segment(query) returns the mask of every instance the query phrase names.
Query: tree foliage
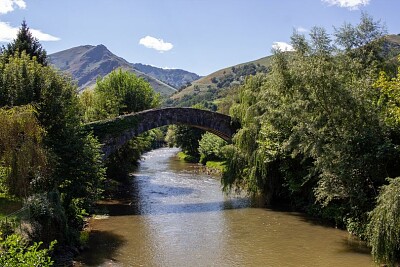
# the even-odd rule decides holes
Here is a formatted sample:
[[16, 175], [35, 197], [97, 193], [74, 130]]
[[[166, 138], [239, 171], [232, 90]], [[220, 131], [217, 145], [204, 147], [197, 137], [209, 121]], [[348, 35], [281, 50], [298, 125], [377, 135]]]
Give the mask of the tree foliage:
[[0, 266], [7, 266], [14, 267], [12, 266], [28, 267], [42, 267], [53, 266], [53, 262], [49, 254], [53, 249], [56, 242], [52, 242], [48, 248], [41, 248], [42, 244], [41, 242], [28, 245], [27, 242], [22, 239], [22, 237], [16, 234], [13, 234], [3, 239], [0, 236]]
[[[363, 14], [360, 24], [354, 27], [348, 25], [336, 30], [336, 39], [326, 33], [325, 29], [316, 27], [310, 31], [309, 38], [296, 32], [292, 35], [292, 45], [296, 51], [289, 53], [275, 52], [270, 74], [251, 77], [240, 87], [238, 95], [231, 109], [231, 115], [239, 120], [242, 127], [233, 139], [233, 145], [227, 149], [227, 170], [223, 177], [223, 185], [226, 190], [237, 188], [243, 189], [252, 194], [263, 194], [270, 203], [275, 199], [284, 199], [295, 202], [302, 208], [334, 221], [338, 225], [347, 226], [350, 231], [362, 235], [368, 212], [372, 207], [380, 185], [384, 184], [388, 168], [396, 167], [387, 165], [399, 156], [399, 152], [382, 121], [380, 110], [376, 104], [379, 97], [379, 91], [375, 90], [373, 82], [378, 72], [380, 44], [372, 41], [381, 39], [380, 25], [367, 16]], [[356, 46], [351, 49], [341, 49], [344, 44], [355, 42]], [[357, 28], [358, 34], [353, 33]]]
[[142, 78], [138, 77], [133, 73], [119, 69], [112, 72], [107, 76], [98, 80], [94, 91], [85, 93], [81, 98], [81, 102], [84, 106], [85, 112], [84, 116], [89, 120], [96, 120], [115, 117], [119, 115], [130, 113], [157, 107], [160, 102], [159, 95], [154, 92], [149, 83]]
[[376, 207], [374, 209], [370, 214], [370, 221], [367, 230], [369, 243], [372, 248], [372, 254], [376, 262], [381, 263], [388, 264], [391, 266], [397, 266], [400, 254], [400, 179], [399, 177], [394, 179], [389, 179], [389, 184], [382, 187], [378, 198]]
[[[51, 175], [44, 187], [34, 193], [39, 193], [45, 191], [57, 191], [60, 199], [52, 199], [52, 201], [60, 201], [66, 213], [69, 229], [73, 231], [82, 226], [82, 220], [77, 224], [76, 217], [90, 208], [90, 203], [99, 196], [101, 182], [104, 178], [105, 171], [101, 159], [100, 146], [97, 140], [82, 131], [76, 89], [69, 78], [62, 76], [53, 68], [39, 64], [35, 59], [22, 52], [21, 54], [9, 56], [8, 61], [0, 65], [0, 107], [7, 106], [11, 107], [29, 104], [33, 105], [37, 111], [36, 117], [40, 125], [47, 134], [43, 137], [44, 148], [48, 151], [48, 164]], [[86, 201], [77, 201], [83, 197]], [[15, 170], [22, 168], [18, 166]]]
[[199, 145], [198, 150], [200, 154], [200, 163], [204, 164], [208, 161], [215, 160], [223, 160], [224, 156], [222, 151], [223, 147], [227, 145], [227, 142], [219, 137], [211, 133], [207, 132], [205, 133], [204, 133], [200, 141], [199, 140]]
[[15, 39], [5, 47], [3, 49], [4, 58], [7, 62], [9, 57], [13, 56], [17, 56], [24, 52], [32, 59], [34, 58], [39, 64], [43, 65], [47, 65], [47, 53], [42, 47], [37, 38], [35, 38], [27, 25], [26, 21], [24, 20], [21, 25], [17, 34], [17, 38]]
[[32, 106], [21, 106], [10, 109], [0, 109], [0, 142], [0, 168], [3, 168], [5, 176], [3, 179], [9, 194], [22, 198], [26, 198], [32, 193], [33, 189], [39, 190], [40, 185], [43, 184], [49, 175], [48, 171], [47, 154], [43, 146], [43, 140], [44, 130], [40, 125], [36, 117], [36, 113]]
[[[96, 120], [111, 118], [128, 113], [136, 112], [157, 107], [159, 104], [159, 94], [155, 93], [148, 82], [132, 73], [119, 69], [112, 72], [107, 76], [97, 81], [96, 86], [93, 91], [86, 91], [81, 94], [80, 99], [80, 104], [85, 122]], [[159, 138], [156, 129], [131, 140], [122, 148], [107, 159], [107, 175], [117, 180], [123, 181], [128, 178], [128, 174], [137, 166], [137, 162], [144, 151], [149, 150]]]

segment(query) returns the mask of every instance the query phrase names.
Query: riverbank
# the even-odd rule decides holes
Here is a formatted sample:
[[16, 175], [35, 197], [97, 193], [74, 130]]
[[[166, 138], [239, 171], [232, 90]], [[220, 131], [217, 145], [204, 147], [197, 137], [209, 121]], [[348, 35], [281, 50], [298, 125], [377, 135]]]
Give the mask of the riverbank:
[[202, 170], [204, 173], [212, 175], [222, 175], [222, 174], [226, 167], [225, 166], [226, 161], [207, 161], [205, 165], [202, 164], [198, 162], [199, 160], [200, 159], [194, 157], [187, 154], [182, 151], [179, 151], [176, 156], [182, 161], [187, 163], [191, 163], [198, 164], [199, 166], [199, 170]]

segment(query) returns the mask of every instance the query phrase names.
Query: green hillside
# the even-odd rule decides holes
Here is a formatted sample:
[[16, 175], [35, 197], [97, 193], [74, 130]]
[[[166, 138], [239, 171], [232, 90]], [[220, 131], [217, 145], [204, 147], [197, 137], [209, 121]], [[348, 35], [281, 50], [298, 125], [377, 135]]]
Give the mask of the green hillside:
[[[215, 72], [211, 74], [201, 78], [195, 81], [189, 86], [171, 96], [171, 99], [178, 100], [184, 97], [185, 95], [202, 94], [206, 93], [207, 91], [218, 90], [218, 91], [227, 89], [231, 85], [225, 84], [226, 85], [218, 88], [218, 81], [222, 81], [231, 75], [234, 75], [234, 70], [246, 68], [244, 67], [252, 65], [259, 69], [268, 69], [271, 63], [271, 56], [267, 56], [256, 60], [240, 64], [222, 69]], [[242, 78], [242, 80], [246, 77], [240, 76], [234, 80], [232, 85]]]

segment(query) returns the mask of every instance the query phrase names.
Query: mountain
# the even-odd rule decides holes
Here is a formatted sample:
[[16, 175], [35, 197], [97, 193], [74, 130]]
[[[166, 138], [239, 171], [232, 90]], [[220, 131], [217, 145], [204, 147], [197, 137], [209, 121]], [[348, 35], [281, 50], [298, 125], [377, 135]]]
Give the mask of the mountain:
[[134, 68], [150, 76], [166, 83], [176, 88], [180, 88], [189, 84], [198, 79], [202, 76], [180, 69], [165, 69], [139, 63], [132, 64]]
[[[267, 72], [271, 65], [272, 61], [272, 56], [268, 56], [256, 60], [240, 64], [230, 67], [222, 69], [201, 78], [197, 80], [193, 81], [191, 85], [179, 91], [170, 97], [169, 105], [192, 105], [204, 100], [214, 100], [224, 96], [229, 89], [233, 85], [242, 83], [245, 76], [259, 72]], [[400, 53], [400, 34], [392, 34], [390, 35], [386, 35], [384, 40], [382, 52], [383, 52], [383, 57], [387, 59], [387, 62], [391, 64], [393, 69], [397, 70], [398, 62], [397, 58]]]
[[186, 95], [186, 98], [192, 95], [199, 95], [206, 94], [210, 92], [220, 92], [226, 90], [232, 85], [242, 83], [245, 77], [249, 75], [253, 75], [260, 72], [267, 72], [271, 64], [272, 56], [268, 56], [252, 61], [243, 63], [233, 66], [222, 69], [201, 78], [197, 80], [193, 81], [191, 85], [179, 91], [170, 97], [175, 101], [184, 98]]
[[78, 84], [79, 92], [94, 85], [98, 77], [103, 77], [105, 76], [115, 69], [121, 68], [132, 72], [148, 81], [155, 91], [158, 92], [165, 97], [172, 95], [177, 90], [169, 85], [137, 70], [128, 62], [124, 59], [115, 55], [111, 52], [103, 45], [91, 46], [93, 45], [84, 45], [65, 50], [49, 55], [50, 63], [62, 71], [72, 76]]

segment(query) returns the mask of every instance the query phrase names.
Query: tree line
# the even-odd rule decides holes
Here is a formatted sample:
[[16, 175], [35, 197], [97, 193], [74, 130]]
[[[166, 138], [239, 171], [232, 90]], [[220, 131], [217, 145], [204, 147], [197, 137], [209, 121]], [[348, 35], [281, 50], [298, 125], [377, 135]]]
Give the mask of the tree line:
[[[49, 65], [46, 52], [33, 36], [24, 20], [15, 40], [0, 50], [0, 195], [7, 197], [17, 199], [30, 209], [29, 229], [20, 233], [7, 232], [4, 225], [0, 225], [0, 265], [23, 264], [36, 259], [40, 266], [50, 266], [53, 262], [47, 255], [54, 247], [54, 240], [60, 245], [80, 246], [81, 234], [87, 215], [94, 211], [94, 204], [102, 195], [106, 179], [112, 178], [118, 181], [125, 181], [128, 171], [132, 169], [143, 152], [151, 148], [154, 141], [160, 139], [160, 131], [155, 131], [134, 139], [106, 162], [102, 160], [100, 144], [92, 134], [85, 131], [83, 126], [86, 122], [114, 117], [126, 113], [152, 108], [159, 105], [159, 97], [146, 81], [122, 70], [116, 70], [106, 77], [98, 80], [94, 90], [78, 95], [76, 85], [72, 80]], [[43, 245], [50, 245], [50, 250], [44, 249]]]
[[[221, 181], [224, 192], [243, 191], [252, 196], [262, 197], [267, 205], [284, 204], [345, 229], [366, 241], [371, 248], [372, 256], [377, 263], [396, 266], [400, 259], [400, 76], [400, 68], [396, 68], [392, 52], [387, 50], [385, 39], [386, 30], [380, 21], [375, 21], [364, 12], [358, 25], [345, 24], [335, 29], [331, 36], [324, 28], [314, 27], [307, 36], [296, 32], [291, 36], [292, 52], [274, 51], [271, 68], [266, 72], [249, 74], [243, 84], [232, 88], [225, 99], [219, 101], [219, 110], [228, 113], [241, 124], [241, 128], [234, 136], [231, 144], [222, 143], [218, 137], [182, 125], [171, 129], [166, 135], [187, 154], [189, 160], [202, 163], [214, 159], [226, 161]], [[201, 103], [194, 107], [204, 108]]]
[[263, 195], [268, 204], [285, 203], [310, 214], [332, 222], [367, 241], [372, 248], [372, 254], [375, 261], [393, 266], [399, 261], [400, 253], [399, 179], [400, 172], [399, 163], [400, 157], [399, 142], [400, 74], [393, 71], [383, 51], [385, 30], [381, 23], [374, 20], [364, 13], [358, 25], [345, 24], [335, 29], [333, 35], [329, 35], [324, 28], [314, 27], [308, 37], [295, 31], [291, 38], [293, 52], [275, 51], [270, 72], [249, 77], [234, 97], [229, 113], [241, 123], [242, 127], [233, 138], [233, 143], [225, 147], [226, 171], [223, 175], [222, 182], [225, 191], [242, 190], [252, 195]]

